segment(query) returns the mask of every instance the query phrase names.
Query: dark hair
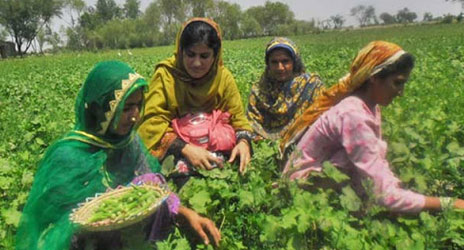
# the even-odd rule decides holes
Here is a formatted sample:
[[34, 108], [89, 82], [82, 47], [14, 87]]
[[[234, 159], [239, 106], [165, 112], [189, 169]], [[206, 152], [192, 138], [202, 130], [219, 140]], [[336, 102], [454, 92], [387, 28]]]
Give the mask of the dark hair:
[[[393, 74], [400, 73], [405, 73], [411, 71], [414, 66], [414, 59], [413, 55], [409, 53], [404, 53], [406, 54], [401, 55], [399, 59], [395, 62], [385, 67], [380, 71], [373, 76], [377, 77], [381, 79], [384, 79]], [[368, 78], [357, 90], [364, 91], [367, 89], [370, 84], [370, 78]]]
[[202, 21], [194, 21], [187, 25], [184, 29], [181, 36], [180, 41], [180, 45], [181, 51], [194, 45], [198, 43], [203, 43], [213, 50], [215, 56], [217, 55], [219, 50], [221, 46], [221, 41], [215, 29], [210, 25]]
[[383, 68], [382, 70], [375, 74], [375, 76], [379, 78], [384, 79], [393, 74], [400, 73], [405, 73], [411, 71], [414, 66], [414, 62], [415, 60], [412, 54], [408, 53], [404, 53], [406, 54], [401, 55], [399, 59], [395, 62]]

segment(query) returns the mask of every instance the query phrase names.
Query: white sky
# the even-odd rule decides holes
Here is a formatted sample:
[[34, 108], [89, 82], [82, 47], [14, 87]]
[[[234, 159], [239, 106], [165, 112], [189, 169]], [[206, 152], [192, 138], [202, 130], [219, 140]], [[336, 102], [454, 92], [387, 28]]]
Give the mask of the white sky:
[[[355, 6], [360, 5], [371, 5], [375, 8], [377, 17], [384, 12], [395, 14], [406, 6], [411, 11], [416, 12], [418, 17], [416, 21], [421, 21], [425, 12], [430, 12], [434, 17], [449, 14], [457, 15], [462, 11], [461, 4], [462, 3], [442, 0], [280, 0], [279, 2], [286, 3], [295, 14], [296, 19], [309, 21], [313, 19], [321, 21], [335, 15], [339, 14], [343, 16], [346, 21], [345, 25], [357, 25], [356, 20], [350, 16], [350, 9]], [[267, 0], [226, 0], [227, 2], [238, 3], [241, 7], [243, 11], [252, 6], [263, 6]], [[142, 10], [146, 8], [153, 0], [140, 0]], [[97, 0], [83, 0], [89, 5], [94, 5]], [[115, 0], [121, 7], [126, 0]], [[272, 3], [277, 0], [271, 0]]]

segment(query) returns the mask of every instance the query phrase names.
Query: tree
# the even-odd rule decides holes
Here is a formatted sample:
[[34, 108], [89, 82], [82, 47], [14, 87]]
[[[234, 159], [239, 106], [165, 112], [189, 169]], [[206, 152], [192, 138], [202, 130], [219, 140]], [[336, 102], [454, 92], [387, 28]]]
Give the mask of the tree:
[[384, 12], [380, 14], [379, 18], [382, 20], [383, 24], [387, 25], [396, 23], [396, 20], [395, 16], [394, 16], [388, 13]]
[[6, 40], [6, 38], [8, 34], [8, 33], [1, 25], [0, 28], [0, 41]]
[[332, 23], [334, 29], [338, 29], [342, 27], [345, 21], [344, 17], [339, 14], [338, 14], [334, 16], [329, 17], [331, 18], [330, 19]]
[[150, 46], [162, 44], [160, 42], [160, 23], [161, 15], [159, 7], [156, 1], [149, 4], [144, 13], [142, 17], [142, 24], [139, 26], [146, 31], [139, 33], [146, 38], [144, 38], [146, 46]]
[[425, 12], [423, 17], [423, 21], [426, 22], [428, 22], [433, 21], [433, 17], [432, 13], [428, 12]]
[[215, 2], [212, 0], [192, 0], [188, 1], [188, 4], [191, 9], [189, 14], [193, 17], [207, 17], [213, 9], [215, 6]]
[[[252, 17], [256, 20], [261, 28], [262, 29], [264, 29], [263, 25], [265, 25], [265, 10], [264, 6], [255, 6], [247, 9], [244, 14], [247, 16]], [[264, 30], [263, 31], [264, 33]]]
[[240, 5], [236, 4], [232, 4], [225, 1], [217, 1], [212, 16], [215, 21], [221, 26], [224, 39], [236, 39], [241, 37], [241, 30], [239, 25], [241, 21], [242, 12], [241, 11]]
[[114, 0], [97, 0], [97, 2], [95, 8], [96, 14], [102, 22], [103, 23], [105, 23], [113, 19], [122, 17], [122, 11], [119, 7]]
[[101, 19], [99, 17], [94, 7], [88, 7], [86, 11], [81, 15], [79, 19], [79, 26], [86, 30], [94, 30], [100, 25], [103, 23]]
[[362, 5], [358, 5], [358, 6], [353, 7], [350, 12], [351, 12], [351, 16], [355, 16], [359, 23], [361, 27], [364, 26], [371, 24], [376, 22], [375, 10], [373, 6], [369, 5], [369, 6]]
[[396, 16], [397, 21], [400, 23], [410, 23], [414, 21], [417, 17], [417, 14], [414, 12], [409, 11], [409, 9], [408, 8], [404, 8], [401, 10], [399, 10]]
[[71, 23], [67, 23], [72, 27], [75, 27], [76, 23], [77, 25], [77, 20], [85, 10], [86, 6], [85, 2], [82, 0], [64, 0], [64, 6], [67, 10], [69, 16], [71, 20]]
[[140, 9], [140, 1], [138, 0], [126, 0], [126, 1], [123, 8], [124, 10], [125, 16], [126, 18], [135, 19], [141, 14]]
[[249, 15], [253, 16], [258, 22], [263, 29], [264, 35], [277, 35], [276, 28], [280, 25], [286, 25], [291, 24], [294, 20], [294, 13], [290, 9], [288, 5], [280, 2], [274, 2], [266, 1], [264, 6], [251, 7], [245, 12]]
[[243, 37], [247, 38], [252, 37], [254, 37], [262, 35], [262, 29], [258, 21], [252, 16], [249, 13], [245, 12], [242, 16], [241, 28]]
[[[62, 0], [0, 0], [0, 23], [3, 24], [7, 31], [12, 36], [17, 47], [18, 52], [21, 56], [27, 52], [40, 29], [50, 22], [52, 17], [61, 15], [61, 10], [64, 4]], [[23, 49], [23, 45], [25, 45], [24, 51]]]
[[155, 30], [159, 30], [161, 18], [161, 13], [160, 9], [159, 4], [157, 1], [153, 1], [155, 2], [150, 3], [146, 9], [142, 17], [142, 18], [147, 26], [151, 27], [151, 29]]
[[44, 28], [41, 28], [38, 32], [36, 38], [39, 48], [39, 52], [42, 53], [43, 53], [43, 45], [45, 44], [46, 40], [46, 36]]
[[326, 30], [331, 29], [332, 23], [330, 19], [325, 19], [318, 22], [318, 27], [323, 30]]
[[186, 17], [187, 3], [189, 1], [183, 0], [158, 0], [159, 6], [161, 12], [162, 20], [163, 23], [168, 25], [173, 24], [179, 24], [185, 21]]

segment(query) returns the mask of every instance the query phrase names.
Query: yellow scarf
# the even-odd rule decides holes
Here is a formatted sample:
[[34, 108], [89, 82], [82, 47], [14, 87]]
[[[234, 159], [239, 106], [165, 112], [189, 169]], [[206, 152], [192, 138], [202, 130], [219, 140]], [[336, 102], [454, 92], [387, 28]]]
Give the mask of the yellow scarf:
[[223, 66], [222, 55], [222, 45], [217, 55], [209, 73], [201, 79], [192, 79], [186, 71], [182, 63], [182, 52], [180, 46], [180, 38], [182, 33], [186, 26], [192, 22], [200, 21], [205, 22], [212, 26], [217, 32], [221, 40], [221, 34], [218, 25], [210, 19], [202, 18], [195, 18], [185, 22], [177, 35], [176, 44], [176, 50], [174, 56], [163, 61], [156, 65], [154, 74], [151, 80], [148, 91], [145, 96], [146, 102], [143, 120], [139, 128], [138, 132], [148, 148], [152, 149], [156, 148], [166, 132], [172, 132], [171, 121], [175, 118], [179, 118], [188, 113], [201, 112], [211, 112], [216, 109], [229, 112], [231, 115], [231, 124], [235, 130], [243, 130], [252, 131], [251, 127], [244, 113], [240, 95], [234, 79], [231, 73]]

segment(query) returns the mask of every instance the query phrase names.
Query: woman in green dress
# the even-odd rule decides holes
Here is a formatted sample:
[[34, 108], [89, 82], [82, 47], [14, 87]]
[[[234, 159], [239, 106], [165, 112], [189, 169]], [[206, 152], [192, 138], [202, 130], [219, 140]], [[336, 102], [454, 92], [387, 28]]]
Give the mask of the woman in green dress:
[[[79, 248], [83, 238], [78, 234], [78, 227], [70, 221], [69, 216], [78, 203], [84, 202], [86, 198], [129, 183], [135, 178], [142, 179], [144, 175], [164, 183], [163, 177], [157, 173], [160, 169], [158, 161], [148, 153], [135, 131], [143, 109], [144, 101], [143, 92], [147, 87], [147, 82], [126, 64], [118, 61], [109, 61], [97, 64], [89, 74], [77, 97], [75, 106], [76, 120], [75, 128], [52, 145], [47, 151], [38, 168], [28, 200], [24, 208], [17, 235], [17, 249], [60, 249]], [[186, 220], [205, 242], [209, 243], [209, 235], [217, 246], [221, 234], [212, 221], [187, 208], [180, 206], [176, 196], [171, 194], [165, 205], [168, 209], [167, 216], [174, 220], [180, 217]], [[124, 248], [123, 241], [119, 234], [100, 234], [100, 242], [95, 246], [99, 248]], [[147, 228], [145, 239], [154, 240], [161, 238], [156, 233], [162, 233], [155, 225]], [[159, 224], [156, 218], [152, 225]], [[110, 240], [104, 238], [108, 236]]]

